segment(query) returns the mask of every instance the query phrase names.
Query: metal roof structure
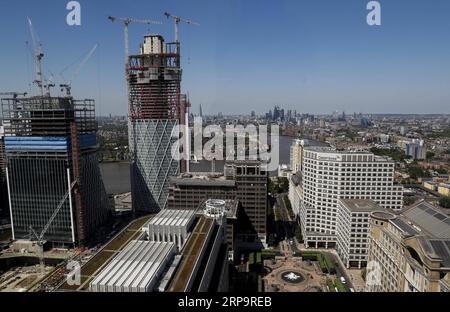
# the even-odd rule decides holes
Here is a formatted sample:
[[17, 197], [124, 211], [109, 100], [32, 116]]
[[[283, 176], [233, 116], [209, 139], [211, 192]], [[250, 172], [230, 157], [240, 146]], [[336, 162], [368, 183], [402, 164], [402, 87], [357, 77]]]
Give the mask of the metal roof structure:
[[396, 218], [391, 220], [392, 223], [405, 234], [409, 236], [417, 235], [421, 233], [415, 228], [411, 225], [405, 220], [399, 217]]
[[149, 221], [145, 226], [186, 226], [191, 221], [195, 214], [195, 210], [179, 210], [167, 209], [162, 211]]
[[175, 254], [176, 250], [175, 244], [170, 242], [154, 242], [135, 240], [129, 243], [100, 273], [91, 283], [90, 287], [91, 291], [98, 292], [150, 292], [156, 286], [160, 276]]
[[195, 210], [189, 209], [184, 210], [166, 209], [160, 212], [145, 225], [144, 224], [143, 230], [147, 233], [148, 241], [174, 242], [180, 250], [182, 248], [188, 236], [189, 231], [195, 219]]
[[413, 223], [432, 237], [440, 239], [450, 239], [450, 217], [449, 217], [441, 212], [435, 207], [428, 202], [422, 201], [404, 211], [402, 214], [404, 216]]
[[450, 240], [430, 240], [428, 241], [432, 248], [434, 253], [441, 259], [442, 259], [442, 266], [448, 268], [450, 268]]

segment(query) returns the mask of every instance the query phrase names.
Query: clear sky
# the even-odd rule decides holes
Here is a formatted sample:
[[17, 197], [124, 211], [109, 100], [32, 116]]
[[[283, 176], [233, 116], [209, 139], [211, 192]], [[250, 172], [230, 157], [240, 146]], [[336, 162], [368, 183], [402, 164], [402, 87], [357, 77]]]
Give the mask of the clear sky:
[[[123, 61], [124, 57], [123, 27], [106, 19], [108, 15], [155, 19], [165, 24], [151, 26], [136, 24], [130, 25], [130, 50], [136, 53], [143, 35], [149, 32], [160, 33], [172, 41], [174, 35], [172, 22], [162, 15], [166, 11], [198, 21], [201, 27], [181, 25], [183, 79], [182, 90], [190, 94], [194, 112], [202, 105], [204, 114], [221, 112], [232, 113], [266, 112], [275, 105], [307, 113], [329, 113], [334, 110], [351, 112], [382, 113], [450, 113], [450, 0], [381, 0], [382, 26], [369, 27], [366, 22], [368, 0], [114, 0], [81, 0], [81, 26], [67, 26], [66, 21], [66, 0], [0, 0], [0, 91], [30, 91], [33, 71], [32, 55], [25, 42], [30, 39], [26, 17], [31, 17], [45, 54], [43, 65], [45, 75], [52, 73], [57, 84], [62, 82], [59, 73], [69, 65], [77, 63], [97, 42], [100, 46], [93, 57], [87, 62], [73, 82], [73, 94], [79, 98], [93, 98], [97, 100], [97, 115], [126, 114], [126, 92]], [[75, 70], [76, 64], [62, 74], [69, 78]]]

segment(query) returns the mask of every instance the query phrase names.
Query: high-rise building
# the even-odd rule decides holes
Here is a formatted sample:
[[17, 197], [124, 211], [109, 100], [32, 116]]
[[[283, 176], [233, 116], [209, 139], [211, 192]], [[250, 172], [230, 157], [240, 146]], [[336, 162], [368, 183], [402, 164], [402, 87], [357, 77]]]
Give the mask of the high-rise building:
[[7, 190], [6, 177], [6, 159], [4, 145], [4, 127], [0, 125], [0, 222], [1, 224], [1, 220], [5, 218], [5, 217], [8, 213], [8, 207], [9, 207]]
[[[268, 191], [268, 172], [265, 170], [261, 161], [253, 161], [248, 160], [244, 161], [230, 161], [225, 164], [224, 172], [226, 177], [235, 181], [236, 185], [236, 198], [240, 201], [242, 208], [249, 219], [254, 231], [256, 234], [255, 241], [266, 242], [267, 228], [267, 213], [268, 201], [267, 197]], [[248, 242], [251, 242], [251, 236], [248, 237]]]
[[415, 139], [411, 139], [413, 140], [400, 140], [398, 143], [400, 147], [405, 153], [406, 157], [411, 159], [414, 160], [425, 160], [426, 158], [426, 146], [423, 140]]
[[336, 250], [344, 265], [348, 268], [359, 268], [366, 267], [367, 263], [368, 252], [370, 237], [369, 221], [371, 213], [378, 211], [382, 212], [387, 211], [377, 205], [374, 201], [365, 199], [340, 199], [338, 207], [337, 227], [336, 237], [337, 239]]
[[180, 162], [172, 157], [172, 147], [178, 139], [172, 135], [178, 125], [184, 121], [184, 112], [182, 108], [182, 96], [180, 92], [180, 85], [182, 72], [180, 65], [179, 43], [165, 43], [163, 37], [159, 35], [144, 36], [144, 41], [141, 47], [140, 54], [130, 56], [127, 68], [127, 73], [129, 96], [129, 141], [131, 156], [131, 176], [133, 211], [157, 211], [166, 208], [168, 194], [169, 178], [178, 174], [180, 170]]
[[5, 129], [6, 172], [11, 214], [11, 224], [14, 239], [29, 239], [30, 228], [39, 233], [49, 225], [44, 237], [46, 241], [67, 245], [78, 245], [89, 240], [92, 235], [104, 222], [108, 215], [108, 198], [103, 184], [96, 154], [97, 145], [96, 136], [95, 105], [93, 100], [75, 100], [72, 96], [60, 97], [52, 97], [46, 95], [26, 98], [15, 97], [10, 99], [2, 99], [2, 105]]
[[301, 171], [301, 166], [303, 150], [302, 141], [300, 140], [295, 140], [292, 144], [290, 148], [290, 168], [293, 173], [297, 173], [295, 172]]
[[294, 140], [290, 148], [290, 164], [291, 170], [293, 173], [300, 172], [302, 169], [302, 162], [303, 158], [304, 148], [310, 146], [328, 146], [328, 144], [326, 143], [304, 139], [298, 139]]
[[450, 292], [450, 286], [450, 225], [450, 218], [428, 202], [421, 201], [398, 214], [383, 212], [372, 212], [370, 220], [370, 242], [366, 280], [366, 292]]
[[185, 173], [171, 179], [171, 184], [169, 189], [168, 208], [173, 209], [195, 209], [204, 201], [209, 199], [238, 200], [248, 222], [248, 226], [242, 226], [247, 229], [246, 233], [242, 233], [247, 243], [265, 243], [267, 226], [266, 222], [267, 206], [267, 186], [268, 172], [264, 170], [260, 161], [230, 161], [225, 164], [224, 173]]
[[371, 199], [382, 207], [397, 210], [402, 209], [402, 187], [394, 183], [394, 163], [390, 158], [376, 156], [370, 152], [340, 151], [325, 147], [307, 147], [304, 152], [302, 176], [300, 217], [305, 245], [309, 247], [334, 247], [336, 242], [336, 230], [339, 199]]

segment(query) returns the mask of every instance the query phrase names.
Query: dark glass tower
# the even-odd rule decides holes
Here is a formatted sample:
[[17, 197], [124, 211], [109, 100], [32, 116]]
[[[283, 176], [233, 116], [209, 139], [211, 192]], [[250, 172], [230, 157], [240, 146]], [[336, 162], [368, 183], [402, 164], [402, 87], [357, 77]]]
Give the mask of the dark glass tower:
[[87, 241], [97, 228], [103, 224], [108, 214], [108, 200], [102, 180], [96, 155], [96, 133], [95, 108], [93, 100], [75, 101], [71, 96], [63, 97], [37, 96], [38, 97], [2, 99], [2, 105], [5, 129], [6, 177], [10, 201], [12, 231], [14, 239], [29, 239], [30, 226], [39, 234], [55, 213], [58, 206], [62, 202], [62, 207], [54, 218], [43, 238], [48, 241], [61, 244], [80, 245]]

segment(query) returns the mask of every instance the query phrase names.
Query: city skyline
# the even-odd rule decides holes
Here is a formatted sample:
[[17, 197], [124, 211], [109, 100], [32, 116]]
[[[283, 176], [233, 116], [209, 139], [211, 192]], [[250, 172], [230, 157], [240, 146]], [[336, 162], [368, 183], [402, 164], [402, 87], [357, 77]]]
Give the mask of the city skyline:
[[[98, 104], [97, 116], [126, 115], [126, 88], [123, 70], [123, 27], [107, 20], [108, 14], [160, 20], [164, 25], [151, 25], [150, 32], [163, 34], [169, 41], [173, 40], [173, 23], [162, 14], [169, 11], [199, 22], [200, 26], [181, 25], [180, 32], [184, 81], [181, 87], [188, 92], [194, 107], [201, 105], [205, 114], [231, 114], [244, 111], [266, 112], [276, 104], [288, 109], [318, 114], [335, 111], [378, 113], [449, 113], [450, 83], [448, 55], [450, 48], [445, 36], [450, 22], [444, 17], [450, 6], [447, 1], [436, 1], [431, 4], [421, 1], [382, 2], [382, 25], [369, 27], [366, 22], [366, 1], [355, 0], [338, 3], [327, 1], [270, 1], [258, 7], [253, 1], [236, 1], [209, 3], [200, 0], [191, 2], [169, 1], [134, 2], [130, 4], [119, 1], [81, 2], [81, 26], [67, 26], [66, 21], [66, 1], [31, 3], [27, 1], [11, 2], [5, 1], [0, 22], [2, 38], [10, 44], [3, 49], [2, 68], [4, 73], [0, 80], [2, 91], [31, 91], [32, 87], [33, 59], [24, 42], [31, 40], [27, 27], [26, 16], [31, 17], [44, 51], [44, 75], [53, 77], [59, 84], [62, 79], [60, 73], [67, 78], [74, 72], [77, 64], [95, 43], [99, 44], [97, 51], [81, 70], [73, 85], [74, 96], [95, 99]], [[137, 53], [139, 43], [147, 32], [147, 25], [130, 25], [130, 52]], [[39, 10], [41, 15], [32, 14]]]

